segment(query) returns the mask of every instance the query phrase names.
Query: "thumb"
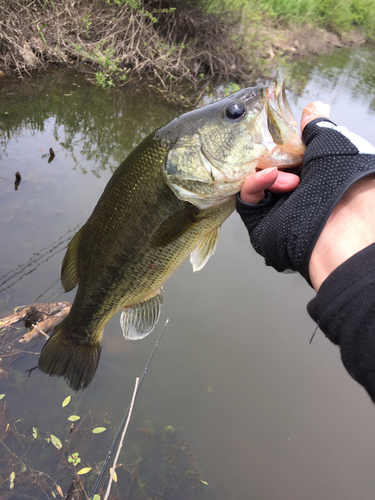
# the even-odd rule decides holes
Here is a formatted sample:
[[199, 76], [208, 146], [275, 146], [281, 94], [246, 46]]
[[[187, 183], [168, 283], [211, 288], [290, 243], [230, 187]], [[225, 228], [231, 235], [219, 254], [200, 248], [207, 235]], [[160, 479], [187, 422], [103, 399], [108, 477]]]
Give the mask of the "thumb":
[[324, 118], [329, 118], [330, 114], [331, 108], [330, 104], [325, 104], [320, 101], [313, 101], [308, 104], [304, 109], [302, 113], [301, 124], [301, 134], [304, 128], [308, 123], [317, 118], [323, 117]]

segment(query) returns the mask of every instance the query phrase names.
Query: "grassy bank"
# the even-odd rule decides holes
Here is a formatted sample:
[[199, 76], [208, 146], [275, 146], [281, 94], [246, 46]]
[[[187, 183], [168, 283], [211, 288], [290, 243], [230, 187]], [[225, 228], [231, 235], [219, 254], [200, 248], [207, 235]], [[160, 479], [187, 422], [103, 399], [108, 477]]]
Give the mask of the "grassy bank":
[[[1, 0], [0, 5], [0, 71], [20, 75], [52, 65], [76, 67], [85, 72], [90, 80], [104, 88], [133, 81], [153, 87], [170, 99], [178, 99], [194, 105], [215, 84], [228, 80], [241, 84], [270, 74], [279, 54], [319, 53], [330, 47], [374, 38], [375, 22], [375, 0], [208, 0], [94, 0]], [[356, 28], [362, 30], [354, 37], [349, 34]]]
[[300, 26], [310, 25], [322, 28], [342, 36], [353, 30], [360, 29], [366, 39], [375, 40], [375, 0], [256, 0], [209, 0], [209, 10], [215, 10], [219, 5], [236, 10], [241, 10], [248, 23], [261, 18], [266, 19], [276, 25]]
[[273, 19], [290, 23], [306, 25], [307, 24], [314, 25], [334, 32], [341, 36], [354, 29], [360, 29], [366, 38], [374, 39], [375, 35], [375, 2], [372, 0], [301, 0], [297, 1], [291, 0], [260, 0], [259, 7]]

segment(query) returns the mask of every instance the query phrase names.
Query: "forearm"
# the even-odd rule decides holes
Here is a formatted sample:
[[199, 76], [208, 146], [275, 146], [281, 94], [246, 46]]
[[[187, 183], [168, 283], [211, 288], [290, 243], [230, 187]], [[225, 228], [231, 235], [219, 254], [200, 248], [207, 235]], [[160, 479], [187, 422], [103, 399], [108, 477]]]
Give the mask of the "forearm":
[[322, 283], [332, 271], [356, 253], [375, 242], [375, 212], [373, 208], [375, 196], [375, 176], [371, 175], [364, 178], [355, 183], [342, 198], [336, 206], [327, 221], [317, 241], [311, 256], [309, 267], [310, 278], [315, 290], [318, 291]]

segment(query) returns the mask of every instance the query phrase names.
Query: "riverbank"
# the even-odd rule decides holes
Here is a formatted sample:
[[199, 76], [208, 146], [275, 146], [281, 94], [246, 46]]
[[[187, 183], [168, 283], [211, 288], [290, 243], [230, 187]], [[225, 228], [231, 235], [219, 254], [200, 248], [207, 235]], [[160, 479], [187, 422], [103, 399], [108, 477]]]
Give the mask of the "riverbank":
[[210, 13], [195, 5], [180, 1], [151, 0], [144, 2], [137, 0], [99, 0], [95, 2], [68, 0], [30, 0], [26, 4], [21, 0], [9, 0], [0, 3], [0, 69], [3, 74], [22, 76], [31, 72], [53, 66], [76, 68], [85, 73], [91, 81], [103, 87], [111, 87], [129, 82], [144, 83], [163, 93], [168, 99], [179, 100], [189, 104], [196, 104], [217, 83], [230, 81], [238, 84], [272, 76], [281, 56], [293, 57], [321, 53], [337, 47], [363, 43], [365, 37], [357, 30], [341, 36], [318, 27], [294, 24], [284, 25], [272, 18], [250, 18], [239, 11], [231, 11], [223, 8]]

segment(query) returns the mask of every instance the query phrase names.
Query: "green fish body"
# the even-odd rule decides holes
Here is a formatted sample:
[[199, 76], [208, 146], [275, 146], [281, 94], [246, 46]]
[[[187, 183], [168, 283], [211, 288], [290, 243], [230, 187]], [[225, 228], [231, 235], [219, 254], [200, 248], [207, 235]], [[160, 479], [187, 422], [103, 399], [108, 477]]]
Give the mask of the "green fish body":
[[[247, 175], [268, 155], [268, 160], [283, 166], [294, 166], [301, 163], [303, 149], [297, 135], [280, 103], [285, 104], [285, 96], [278, 96], [282, 87], [280, 83], [271, 89], [261, 87], [246, 89], [213, 104], [186, 114], [150, 135], [133, 151], [117, 169], [108, 183], [91, 216], [70, 243], [63, 261], [61, 279], [65, 292], [79, 285], [70, 313], [56, 328], [43, 348], [39, 361], [39, 368], [47, 374], [63, 376], [74, 391], [86, 387], [92, 380], [99, 361], [103, 331], [106, 323], [121, 309], [121, 325], [126, 339], [139, 339], [149, 334], [158, 322], [162, 301], [161, 290], [164, 283], [190, 255], [194, 271], [201, 269], [215, 250], [221, 225], [235, 209], [235, 196]], [[283, 146], [290, 142], [298, 144], [292, 152]]]

